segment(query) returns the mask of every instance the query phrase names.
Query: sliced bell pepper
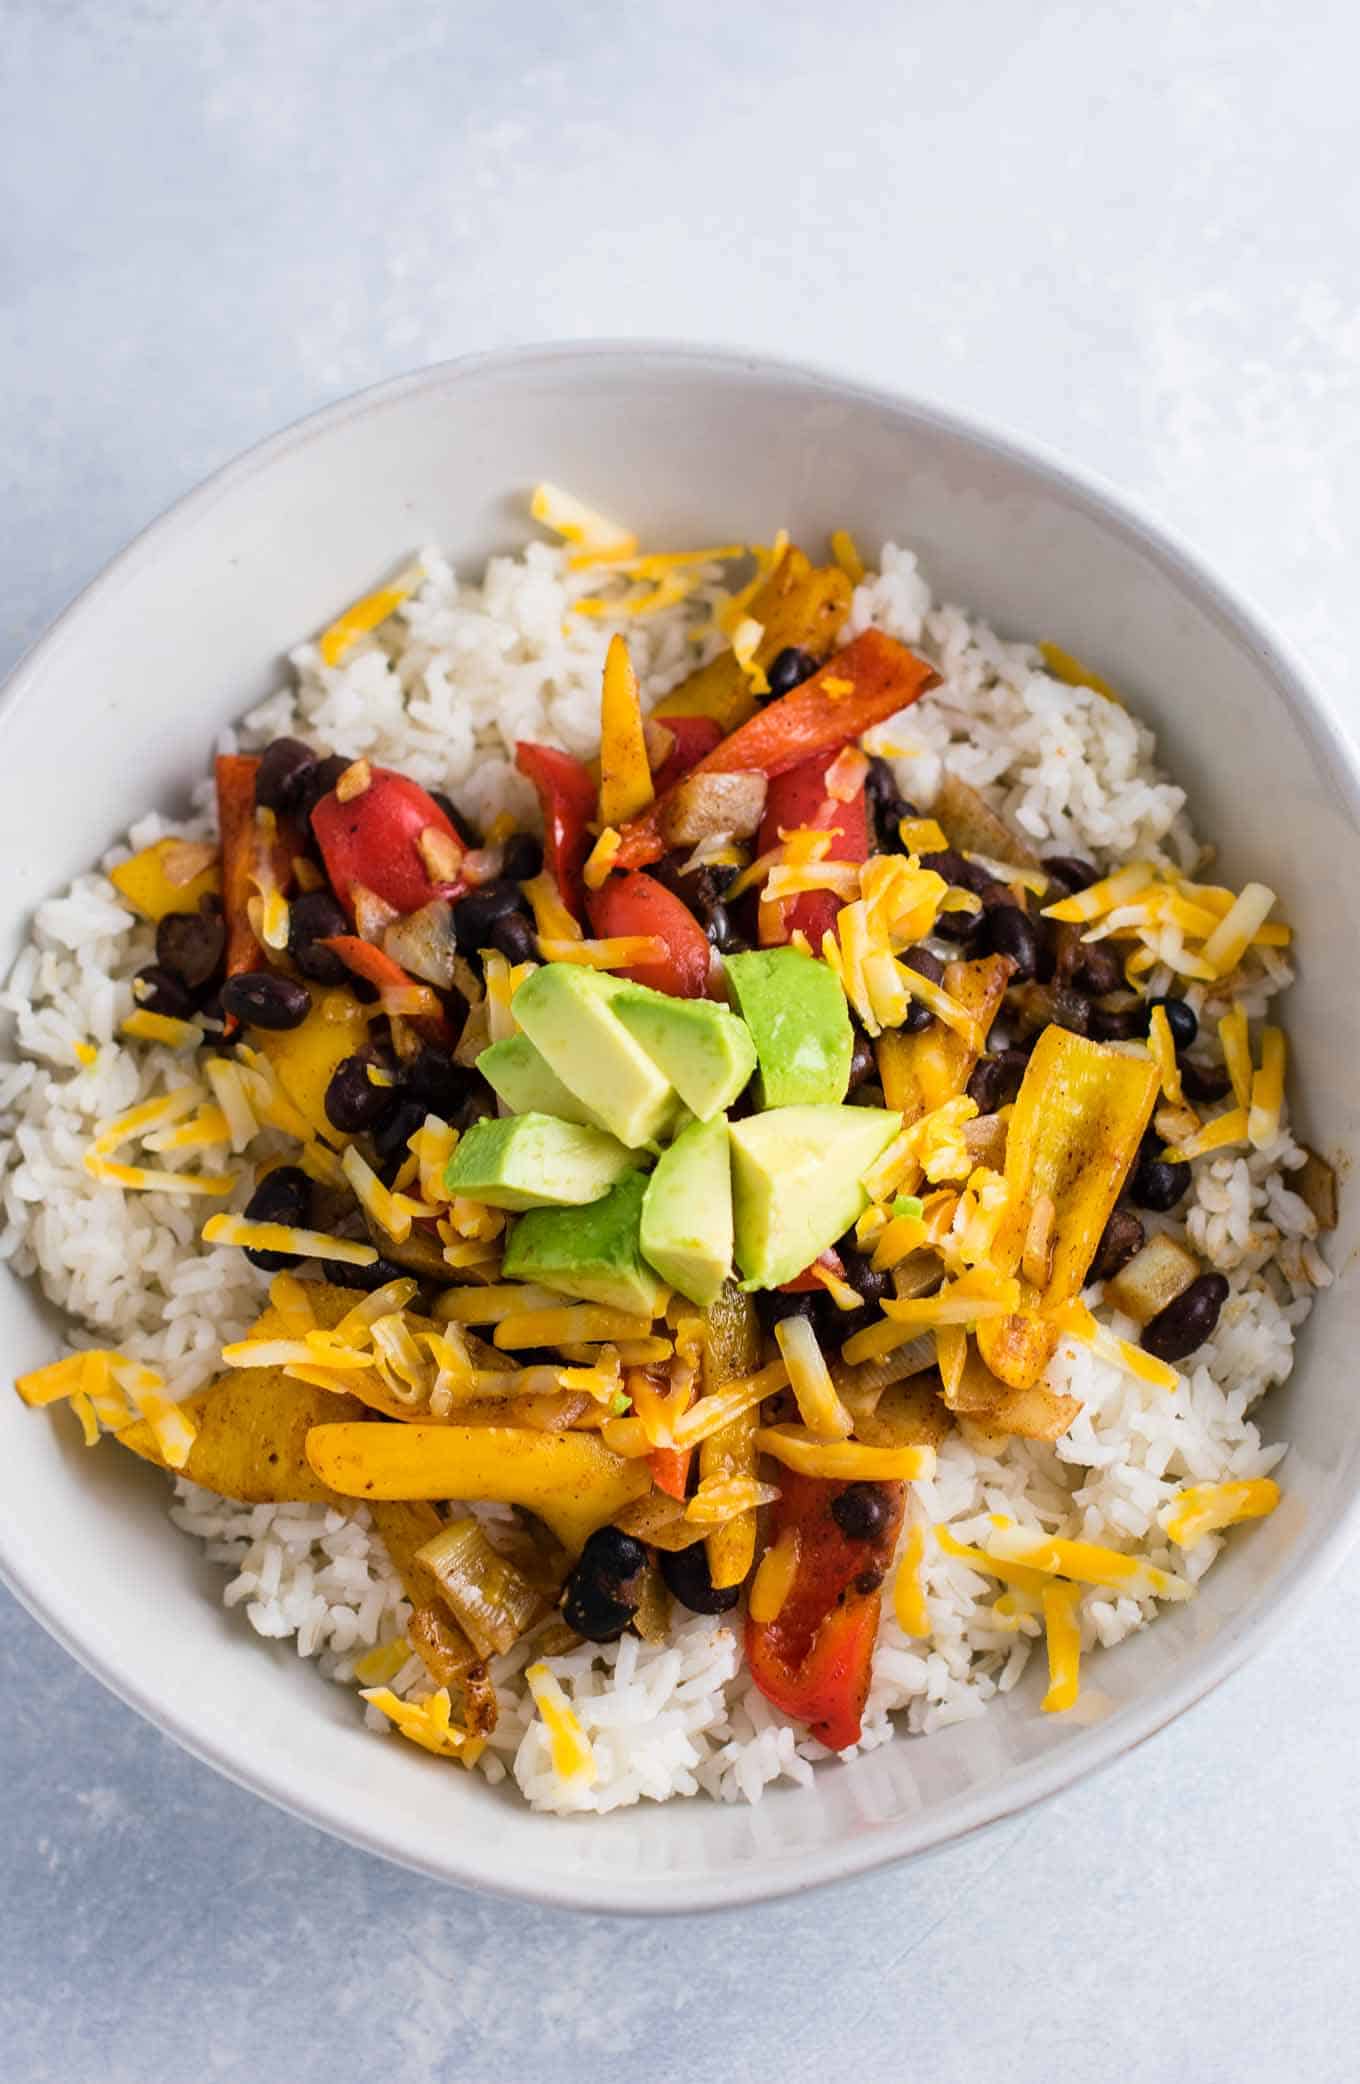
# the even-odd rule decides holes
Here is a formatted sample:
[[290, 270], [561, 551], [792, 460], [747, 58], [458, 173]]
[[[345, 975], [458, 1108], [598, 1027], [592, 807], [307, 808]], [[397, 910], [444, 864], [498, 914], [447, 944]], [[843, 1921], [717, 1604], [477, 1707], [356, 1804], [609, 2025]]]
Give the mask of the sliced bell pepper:
[[[781, 651], [791, 646], [821, 660], [831, 648], [848, 612], [853, 588], [847, 576], [834, 565], [814, 568], [803, 551], [791, 544], [745, 606], [747, 617], [760, 624], [763, 634], [754, 654], [755, 663], [767, 670]], [[699, 716], [719, 722], [721, 732], [730, 732], [750, 716], [758, 704], [750, 679], [730, 647], [686, 679], [659, 702], [655, 715], [668, 726], [684, 716]]]
[[670, 716], [656, 719], [660, 725], [675, 741], [653, 777], [655, 794], [659, 796], [687, 774], [694, 766], [720, 743], [723, 735], [721, 727], [712, 717], [696, 716]]
[[815, 1271], [815, 1267], [823, 1267], [839, 1278], [844, 1277], [844, 1265], [834, 1248], [828, 1248], [810, 1265], [788, 1282], [781, 1284], [779, 1292], [788, 1293], [801, 1293], [820, 1292], [824, 1285]]
[[644, 811], [654, 800], [655, 790], [646, 748], [637, 677], [624, 638], [617, 633], [611, 638], [604, 665], [601, 710], [599, 817], [600, 825], [617, 827]]
[[[877, 1060], [887, 1106], [902, 1113], [905, 1128], [965, 1089], [981, 1053], [966, 1037], [937, 1020], [915, 1034], [889, 1029], [877, 1041]], [[1002, 1002], [1013, 967], [1007, 956], [988, 957], [951, 963], [944, 968], [943, 989], [974, 1017], [978, 1044], [984, 1043]]]
[[[802, 828], [828, 832], [834, 836], [827, 860], [861, 863], [869, 858], [866, 794], [862, 785], [848, 802], [838, 801], [827, 792], [826, 771], [839, 756], [836, 751], [808, 761], [771, 780], [756, 850], [761, 854], [779, 845], [779, 832]], [[786, 944], [796, 929], [804, 932], [812, 949], [820, 952], [824, 933], [832, 929], [844, 900], [830, 891], [811, 891], [781, 903], [757, 905], [759, 941], [766, 946]]]
[[581, 874], [591, 846], [589, 827], [596, 813], [597, 792], [594, 778], [583, 762], [560, 750], [526, 741], [517, 741], [515, 757], [517, 769], [531, 781], [539, 797], [544, 827], [544, 858], [565, 904], [579, 923], [584, 917], [584, 888]]
[[400, 773], [372, 766], [367, 786], [343, 800], [335, 790], [322, 797], [311, 813], [311, 824], [336, 896], [353, 915], [353, 890], [361, 885], [402, 915], [413, 913], [437, 899], [455, 900], [466, 888], [457, 871], [466, 846], [463, 837], [427, 791]]
[[591, 924], [598, 937], [655, 936], [665, 943], [667, 952], [665, 960], [639, 964], [618, 974], [674, 997], [700, 998], [707, 994], [712, 950], [704, 931], [682, 901], [655, 879], [644, 874], [611, 875], [600, 890], [589, 894], [587, 901]]
[[802, 1476], [782, 1468], [778, 1471], [781, 1496], [772, 1509], [770, 1543], [791, 1528], [798, 1533], [798, 1565], [789, 1593], [774, 1618], [763, 1623], [747, 1618], [745, 1636], [748, 1663], [759, 1690], [779, 1711], [809, 1726], [811, 1734], [831, 1749], [844, 1750], [859, 1739], [881, 1603], [881, 1583], [891, 1563], [904, 1510], [904, 1485], [897, 1481], [878, 1485], [888, 1507], [883, 1527], [871, 1540], [854, 1539], [844, 1533], [831, 1513], [832, 1502], [849, 1486], [843, 1482]]
[[686, 1498], [689, 1472], [693, 1448], [654, 1448], [649, 1451], [647, 1458], [654, 1485], [671, 1498], [682, 1500]]
[[[691, 772], [761, 772], [772, 778], [820, 755], [830, 756], [912, 702], [939, 680], [936, 670], [880, 631], [870, 628], [833, 656], [815, 674], [788, 694], [766, 704], [695, 765]], [[658, 803], [623, 829], [616, 867], [625, 869], [645, 867], [664, 852]]]
[[215, 760], [215, 782], [223, 869], [222, 892], [227, 935], [225, 964], [228, 977], [268, 967], [267, 958], [249, 922], [248, 903], [254, 887], [251, 874], [254, 861], [255, 825], [255, 780], [260, 760], [246, 755], [222, 755]]
[[[356, 935], [337, 935], [324, 938], [322, 944], [338, 955], [350, 971], [378, 990], [385, 998], [393, 992], [421, 992], [426, 1000], [436, 1000], [431, 988], [421, 984], [380, 948]], [[458, 1038], [442, 1010], [431, 1009], [402, 1014], [414, 1029], [436, 1045], [451, 1051]]]

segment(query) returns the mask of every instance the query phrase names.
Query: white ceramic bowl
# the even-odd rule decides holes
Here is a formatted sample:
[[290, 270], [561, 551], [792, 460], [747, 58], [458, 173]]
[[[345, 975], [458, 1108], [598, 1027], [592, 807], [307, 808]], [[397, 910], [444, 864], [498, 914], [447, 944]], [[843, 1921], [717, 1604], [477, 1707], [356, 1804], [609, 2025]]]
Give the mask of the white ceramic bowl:
[[[173, 809], [202, 767], [215, 728], [278, 685], [281, 654], [412, 547], [435, 540], [468, 567], [525, 537], [526, 490], [544, 475], [629, 518], [651, 543], [768, 537], [780, 523], [811, 541], [844, 524], [868, 547], [894, 537], [917, 546], [938, 592], [983, 611], [1007, 634], [1051, 635], [1100, 666], [1149, 720], [1233, 881], [1250, 872], [1276, 885], [1301, 933], [1302, 976], [1290, 1006], [1295, 1088], [1306, 1133], [1336, 1156], [1355, 1146], [1360, 984], [1348, 911], [1360, 868], [1356, 759], [1280, 643], [1189, 554], [1103, 489], [984, 430], [906, 401], [763, 360], [671, 347], [544, 348], [439, 366], [328, 410], [268, 442], [209, 482], [149, 530], [68, 611], [13, 679], [0, 718], [0, 830], [6, 835], [2, 957], [8, 965], [34, 902], [82, 869], [147, 806]], [[1196, 1600], [1090, 1668], [1086, 1722], [1039, 1716], [1033, 1683], [966, 1725], [819, 1772], [814, 1791], [776, 1788], [754, 1810], [686, 1800], [568, 1822], [531, 1814], [517, 1798], [364, 1731], [353, 1702], [220, 1608], [221, 1577], [165, 1519], [163, 1478], [110, 1448], [87, 1456], [72, 1433], [0, 1395], [5, 1491], [0, 1567], [28, 1608], [102, 1681], [194, 1752], [251, 1789], [367, 1848], [450, 1880], [556, 1903], [614, 1910], [685, 1910], [768, 1898], [916, 1852], [1024, 1806], [1114, 1757], [1178, 1714], [1273, 1632], [1350, 1539], [1356, 1517], [1360, 1411], [1348, 1382], [1357, 1325], [1354, 1196], [1331, 1254], [1341, 1277], [1306, 1330], [1294, 1379], [1266, 1403], [1264, 1425], [1292, 1439], [1278, 1514], [1233, 1543]], [[0, 1278], [0, 1346], [7, 1374], [52, 1357], [56, 1322], [32, 1290]]]

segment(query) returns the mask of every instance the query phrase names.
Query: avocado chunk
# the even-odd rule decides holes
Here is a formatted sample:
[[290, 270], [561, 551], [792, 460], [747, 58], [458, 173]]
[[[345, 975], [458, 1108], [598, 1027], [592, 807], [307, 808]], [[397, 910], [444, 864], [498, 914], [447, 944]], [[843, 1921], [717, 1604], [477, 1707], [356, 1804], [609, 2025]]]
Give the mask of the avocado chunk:
[[728, 1009], [709, 1000], [677, 998], [631, 983], [611, 1000], [611, 1010], [674, 1087], [686, 1107], [701, 1121], [707, 1121], [730, 1106], [745, 1086], [756, 1066], [756, 1050], [744, 1025]]
[[758, 1059], [757, 1102], [762, 1109], [841, 1102], [848, 1088], [854, 1037], [844, 990], [828, 965], [789, 948], [741, 952], [726, 958], [724, 968], [735, 1003], [750, 1032]]
[[445, 1183], [449, 1190], [501, 1209], [513, 1211], [586, 1205], [598, 1201], [626, 1173], [636, 1166], [636, 1158], [625, 1146], [599, 1129], [534, 1112], [502, 1118], [485, 1118], [473, 1124], [462, 1136], [446, 1167]]
[[637, 1148], [663, 1135], [674, 1120], [678, 1101], [671, 1083], [617, 1018], [610, 1002], [628, 987], [621, 981], [575, 964], [549, 964], [533, 972], [515, 992], [512, 1011], [526, 1035], [556, 1076], [596, 1121], [630, 1148]]
[[476, 1059], [476, 1068], [513, 1114], [539, 1113], [563, 1120], [597, 1128], [601, 1125], [580, 1100], [564, 1085], [525, 1034], [518, 1033], [486, 1047]]
[[857, 1220], [869, 1201], [860, 1180], [901, 1128], [901, 1114], [885, 1110], [835, 1105], [805, 1105], [773, 1110], [730, 1124], [736, 1259], [747, 1289], [778, 1287], [800, 1273]]
[[694, 1121], [661, 1156], [648, 1181], [642, 1203], [640, 1240], [643, 1256], [677, 1291], [705, 1309], [714, 1302], [730, 1272], [733, 1247], [733, 1222], [727, 1121], [722, 1115], [711, 1121]]
[[661, 1279], [643, 1260], [640, 1249], [640, 1219], [646, 1183], [640, 1172], [626, 1175], [606, 1196], [584, 1209], [538, 1209], [525, 1214], [516, 1222], [503, 1262], [504, 1277], [544, 1284], [559, 1292], [650, 1319], [655, 1316], [665, 1291]]

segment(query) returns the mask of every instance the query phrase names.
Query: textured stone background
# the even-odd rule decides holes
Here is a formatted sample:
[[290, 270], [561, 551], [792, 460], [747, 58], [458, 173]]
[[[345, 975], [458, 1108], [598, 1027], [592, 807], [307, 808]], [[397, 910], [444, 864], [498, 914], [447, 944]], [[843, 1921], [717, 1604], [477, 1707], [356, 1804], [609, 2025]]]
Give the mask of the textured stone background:
[[[1360, 627], [1352, 554], [1360, 520], [1360, 200], [1354, 86], [1360, 39], [1351, 10], [1317, 0], [1185, 0], [1172, 7], [861, 0], [855, 9], [612, 6], [339, 0], [8, 0], [0, 81], [0, 397], [5, 465], [0, 664], [7, 664], [129, 535], [208, 471], [279, 424], [359, 385], [457, 351], [550, 336], [669, 334], [769, 347], [898, 384], [1042, 438], [1141, 495], [1275, 617], [1349, 706]], [[651, 1928], [523, 1910], [417, 1882], [278, 1816], [180, 1754], [87, 1680], [9, 1601], [1, 1609], [0, 2076], [29, 2084], [179, 2084], [190, 2078], [329, 2084], [394, 2065], [404, 2084], [810, 2079], [898, 2074], [962, 2084], [995, 2069], [1017, 2083], [1256, 2084], [1352, 2077], [1360, 2000], [1353, 1962], [1360, 1854], [1350, 1721], [1360, 1710], [1360, 1621], [1347, 1580], [1316, 1596], [1291, 1638], [1103, 1779], [926, 1864], [768, 1910]]]

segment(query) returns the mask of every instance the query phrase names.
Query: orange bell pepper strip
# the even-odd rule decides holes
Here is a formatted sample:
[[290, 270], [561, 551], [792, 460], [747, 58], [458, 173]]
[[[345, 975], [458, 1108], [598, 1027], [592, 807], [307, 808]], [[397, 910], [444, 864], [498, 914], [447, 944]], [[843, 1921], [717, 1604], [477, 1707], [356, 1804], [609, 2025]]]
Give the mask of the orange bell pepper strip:
[[778, 1710], [808, 1726], [812, 1735], [833, 1750], [844, 1750], [858, 1741], [870, 1681], [881, 1600], [881, 1584], [891, 1563], [903, 1516], [905, 1487], [897, 1481], [876, 1485], [887, 1507], [880, 1529], [869, 1539], [847, 1536], [832, 1514], [832, 1504], [850, 1486], [844, 1482], [803, 1477], [781, 1467], [778, 1473], [781, 1496], [772, 1510], [771, 1543], [791, 1527], [798, 1533], [798, 1565], [788, 1595], [774, 1618], [761, 1624], [747, 1617], [745, 1636], [747, 1660], [758, 1688]]
[[251, 876], [255, 835], [255, 782], [259, 759], [243, 755], [223, 755], [215, 760], [215, 779], [222, 862], [223, 904], [227, 936], [225, 964], [228, 977], [268, 967], [268, 960], [250, 924], [247, 904], [253, 888]]
[[326, 936], [322, 944], [336, 953], [352, 972], [379, 991], [385, 1002], [391, 993], [419, 992], [433, 1004], [420, 1010], [402, 1014], [410, 1026], [430, 1041], [450, 1051], [455, 1047], [457, 1038], [432, 989], [422, 984], [380, 948], [356, 935]]
[[[879, 630], [869, 629], [831, 657], [816, 673], [788, 694], [768, 703], [690, 768], [690, 773], [759, 771], [772, 778], [821, 755], [830, 756], [917, 699], [940, 679], [935, 669]], [[661, 798], [651, 809], [624, 827], [614, 865], [620, 869], [641, 868], [659, 858], [665, 850], [661, 835]]]

